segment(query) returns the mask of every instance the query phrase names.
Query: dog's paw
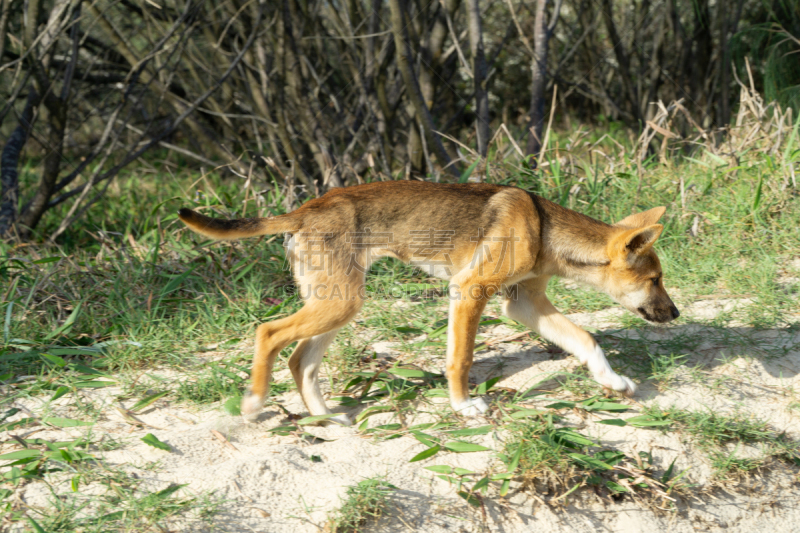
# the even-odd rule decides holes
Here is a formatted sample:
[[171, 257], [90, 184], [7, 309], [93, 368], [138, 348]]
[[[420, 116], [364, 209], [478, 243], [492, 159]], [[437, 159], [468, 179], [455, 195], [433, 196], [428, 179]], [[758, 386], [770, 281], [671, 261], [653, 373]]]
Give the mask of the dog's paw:
[[612, 378], [600, 383], [604, 388], [616, 391], [628, 397], [634, 396], [637, 390], [636, 384], [630, 379], [624, 376], [615, 374]]
[[349, 416], [345, 414], [341, 414], [327, 419], [327, 421], [340, 425], [345, 426], [351, 426], [353, 422]]
[[262, 410], [263, 406], [263, 399], [256, 395], [248, 394], [242, 399], [241, 408], [241, 413], [244, 420], [247, 423], [255, 422]]
[[459, 414], [463, 416], [470, 417], [478, 416], [488, 411], [489, 407], [483, 398], [470, 398], [457, 405], [453, 406], [454, 410]]

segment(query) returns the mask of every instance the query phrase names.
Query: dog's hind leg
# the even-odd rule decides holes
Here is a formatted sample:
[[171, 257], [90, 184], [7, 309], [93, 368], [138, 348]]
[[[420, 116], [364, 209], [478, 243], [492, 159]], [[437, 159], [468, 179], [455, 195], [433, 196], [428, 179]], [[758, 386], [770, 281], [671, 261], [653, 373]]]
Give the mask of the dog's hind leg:
[[636, 385], [627, 377], [618, 375], [610, 366], [602, 349], [590, 334], [574, 324], [557, 310], [545, 295], [546, 279], [539, 279], [517, 284], [504, 299], [503, 310], [508, 317], [536, 331], [543, 337], [576, 356], [582, 364], [586, 364], [596, 381], [606, 388], [621, 392], [629, 397], [636, 392]]
[[[251, 387], [248, 394], [242, 401], [242, 413], [246, 421], [257, 417], [269, 392], [269, 386], [274, 362], [280, 351], [295, 341], [309, 339], [313, 346], [320, 346], [321, 342], [314, 343], [314, 338], [339, 329], [352, 319], [361, 307], [361, 300], [348, 300], [322, 299], [317, 296], [308, 300], [303, 308], [291, 316], [261, 325], [257, 328], [255, 355], [251, 375]], [[324, 355], [324, 346], [321, 350], [313, 350], [315, 355], [320, 352]], [[308, 365], [318, 370], [318, 365]], [[308, 352], [307, 346], [301, 353]]]
[[[326, 350], [338, 332], [339, 327], [326, 333], [302, 340], [297, 345], [289, 361], [289, 366], [302, 398], [310, 414], [314, 416], [327, 414], [331, 414], [320, 391], [318, 377], [318, 372]], [[350, 425], [351, 421], [344, 413], [328, 420], [345, 425]]]

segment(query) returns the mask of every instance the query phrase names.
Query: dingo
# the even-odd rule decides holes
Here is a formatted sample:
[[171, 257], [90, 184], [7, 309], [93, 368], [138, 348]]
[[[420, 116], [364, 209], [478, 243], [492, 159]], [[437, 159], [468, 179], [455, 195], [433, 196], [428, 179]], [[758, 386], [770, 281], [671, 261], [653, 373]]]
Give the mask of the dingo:
[[[305, 305], [294, 315], [257, 326], [251, 388], [241, 404], [245, 420], [257, 417], [268, 394], [273, 363], [280, 350], [299, 340], [288, 364], [310, 415], [330, 414], [319, 388], [318, 371], [325, 352], [338, 330], [355, 317], [364, 302], [365, 273], [377, 258], [388, 256], [431, 270], [432, 275], [451, 281], [446, 363], [451, 407], [461, 415], [477, 416], [489, 408], [483, 398], [469, 398], [468, 381], [477, 329], [486, 301], [496, 292], [502, 293], [504, 313], [579, 358], [602, 386], [631, 396], [637, 388], [631, 380], [614, 372], [596, 340], [557, 311], [544, 293], [551, 276], [561, 276], [600, 289], [635, 314], [651, 322], [665, 323], [680, 315], [664, 288], [661, 265], [652, 247], [664, 228], [657, 222], [667, 209], [661, 206], [628, 217], [611, 226], [514, 187], [485, 184], [438, 184], [416, 181], [392, 181], [333, 189], [291, 213], [275, 217], [226, 220], [209, 218], [187, 209], [180, 209], [179, 218], [194, 231], [216, 239], [231, 239], [287, 232], [287, 254]], [[332, 420], [347, 424], [350, 420], [344, 414]]]

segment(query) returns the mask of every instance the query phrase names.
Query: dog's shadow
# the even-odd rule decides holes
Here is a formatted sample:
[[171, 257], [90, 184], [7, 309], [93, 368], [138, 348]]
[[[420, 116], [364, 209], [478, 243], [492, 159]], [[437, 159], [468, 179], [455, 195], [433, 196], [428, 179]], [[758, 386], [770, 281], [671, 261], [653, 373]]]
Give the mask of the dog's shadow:
[[[724, 327], [698, 323], [689, 323], [667, 327], [647, 326], [632, 328], [602, 330], [593, 334], [605, 351], [613, 368], [619, 373], [633, 378], [640, 385], [637, 400], [648, 400], [660, 395], [661, 384], [677, 379], [686, 381], [725, 382], [726, 393], [730, 396], [750, 394], [753, 387], [768, 390], [786, 384], [800, 373], [800, 329], [793, 327], [774, 329], [759, 329], [751, 327]], [[496, 376], [503, 376], [500, 385], [522, 392], [529, 389], [546, 390], [558, 387], [578, 373], [591, 379], [586, 371], [580, 372], [577, 358], [551, 345], [536, 341], [532, 343], [501, 345], [491, 350], [476, 353], [471, 377], [477, 384]]]
[[[625, 328], [609, 328], [592, 333], [608, 356], [610, 364], [617, 372], [633, 379], [639, 387], [634, 400], [646, 401], [659, 397], [665, 389], [677, 382], [687, 383], [696, 388], [698, 382], [707, 386], [723, 383], [726, 395], [732, 400], [742, 400], [755, 394], [784, 394], [781, 389], [791, 384], [790, 380], [800, 374], [800, 329], [793, 327], [770, 329], [746, 327], [717, 326], [695, 322], [665, 327], [648, 326]], [[534, 341], [494, 344], [489, 350], [476, 351], [470, 377], [472, 386], [498, 376], [502, 378], [494, 390], [504, 390], [514, 393], [537, 392], [574, 387], [581, 390], [573, 391], [587, 396], [600, 392], [600, 388], [574, 356], [534, 336]], [[333, 404], [332, 411], [348, 415], [353, 420], [371, 405], [347, 406]], [[290, 410], [308, 416], [298, 394], [288, 399]], [[280, 413], [262, 413], [261, 421]]]

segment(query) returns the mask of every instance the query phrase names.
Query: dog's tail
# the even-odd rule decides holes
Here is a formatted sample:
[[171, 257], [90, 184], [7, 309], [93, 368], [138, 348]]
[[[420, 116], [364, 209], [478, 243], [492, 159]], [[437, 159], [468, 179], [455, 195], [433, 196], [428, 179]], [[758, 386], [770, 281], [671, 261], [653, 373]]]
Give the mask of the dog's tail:
[[212, 218], [198, 213], [187, 208], [180, 208], [178, 217], [192, 230], [203, 235], [216, 239], [237, 239], [268, 234], [289, 233], [297, 232], [302, 226], [302, 218], [294, 213], [265, 218], [250, 218], [229, 220]]

